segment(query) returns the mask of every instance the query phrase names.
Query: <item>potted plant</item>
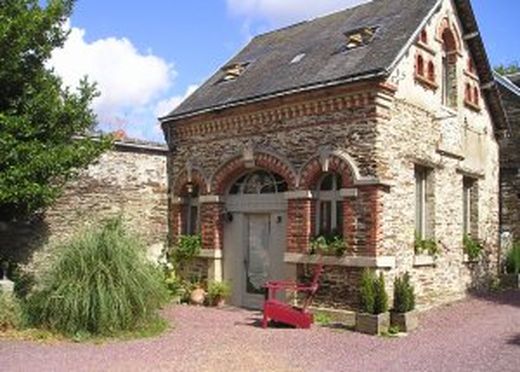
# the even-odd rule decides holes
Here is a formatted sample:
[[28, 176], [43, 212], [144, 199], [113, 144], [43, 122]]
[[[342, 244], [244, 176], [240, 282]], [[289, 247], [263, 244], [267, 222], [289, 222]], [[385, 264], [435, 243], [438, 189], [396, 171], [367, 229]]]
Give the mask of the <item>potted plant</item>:
[[373, 335], [380, 335], [388, 332], [390, 324], [390, 316], [388, 310], [388, 297], [385, 288], [385, 282], [382, 274], [378, 277], [371, 271], [367, 269], [363, 272], [361, 281], [360, 294], [360, 299], [362, 312], [356, 314], [356, 331]]
[[520, 288], [520, 242], [516, 242], [506, 254], [505, 267], [506, 274], [504, 275], [502, 280], [503, 284], [507, 287]]
[[415, 298], [414, 287], [411, 285], [409, 273], [405, 273], [402, 277], [397, 277], [394, 281], [394, 291], [393, 308], [391, 312], [391, 325], [397, 328], [402, 332], [410, 332], [418, 327], [418, 315], [415, 309]]
[[203, 305], [206, 299], [207, 293], [200, 282], [195, 282], [197, 283], [193, 283], [193, 289], [191, 290], [190, 297], [190, 302], [192, 305], [201, 306]]
[[328, 256], [334, 256], [339, 257], [343, 256], [347, 249], [347, 245], [344, 239], [340, 235], [336, 234], [332, 234], [330, 235], [319, 235], [315, 237], [310, 240], [310, 254], [318, 254]]
[[481, 244], [478, 240], [472, 238], [471, 235], [465, 235], [463, 239], [464, 257], [465, 261], [470, 262], [476, 262], [480, 258], [482, 251], [483, 248]]
[[418, 255], [422, 255], [426, 254], [436, 258], [440, 254], [440, 250], [438, 245], [434, 238], [423, 238], [416, 232], [414, 244], [415, 254]]
[[213, 281], [209, 283], [207, 293], [210, 306], [214, 306], [221, 307], [225, 305], [225, 300], [229, 297], [231, 293], [231, 289], [229, 283], [225, 282]]

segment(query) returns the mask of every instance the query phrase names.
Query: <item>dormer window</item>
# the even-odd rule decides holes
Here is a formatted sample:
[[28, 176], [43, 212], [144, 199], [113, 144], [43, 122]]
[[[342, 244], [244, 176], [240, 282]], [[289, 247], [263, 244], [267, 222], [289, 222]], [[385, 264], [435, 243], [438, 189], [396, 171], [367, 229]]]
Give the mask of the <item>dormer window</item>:
[[224, 75], [221, 81], [232, 81], [236, 80], [239, 76], [241, 76], [246, 69], [248, 67], [249, 63], [238, 63], [230, 65], [229, 65], [223, 68]]
[[368, 44], [372, 41], [375, 34], [377, 30], [377, 27], [366, 27], [350, 31], [345, 33], [346, 39], [346, 50], [354, 49]]

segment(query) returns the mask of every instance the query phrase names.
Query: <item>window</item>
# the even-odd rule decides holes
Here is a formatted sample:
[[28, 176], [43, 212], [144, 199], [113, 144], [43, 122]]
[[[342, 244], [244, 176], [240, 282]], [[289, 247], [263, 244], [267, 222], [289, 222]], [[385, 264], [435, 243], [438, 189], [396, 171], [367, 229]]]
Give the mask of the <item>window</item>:
[[417, 56], [417, 60], [416, 71], [417, 75], [422, 76], [424, 76], [424, 60], [422, 56], [420, 55]]
[[428, 79], [432, 82], [436, 81], [435, 80], [435, 66], [432, 60], [428, 64]]
[[427, 32], [426, 30], [422, 30], [422, 31], [420, 35], [420, 39], [419, 39], [421, 43], [426, 44], [428, 43], [428, 37]]
[[432, 197], [430, 184], [431, 170], [428, 168], [420, 166], [416, 166], [415, 169], [416, 201], [415, 220], [416, 224], [415, 229], [417, 238], [422, 239], [426, 239], [432, 236], [433, 229], [431, 216], [432, 214]]
[[188, 202], [186, 206], [186, 218], [185, 223], [183, 226], [184, 230], [182, 233], [185, 235], [194, 235], [200, 233], [200, 222], [199, 195], [199, 189], [195, 185], [189, 194], [187, 198]]
[[468, 72], [472, 73], [473, 75], [475, 72], [475, 66], [472, 60], [470, 59], [468, 59], [468, 64], [467, 69], [468, 67]]
[[479, 104], [480, 98], [479, 91], [478, 87], [474, 87], [473, 90], [473, 102], [477, 107]]
[[442, 35], [443, 45], [442, 70], [442, 104], [453, 108], [457, 107], [457, 53], [457, 46], [456, 39], [453, 33], [450, 29], [445, 29]]
[[463, 177], [463, 236], [470, 235], [475, 238], [478, 238], [478, 198], [477, 189], [478, 184], [476, 180], [472, 178], [468, 177]]
[[249, 65], [251, 63], [237, 63], [226, 66], [222, 69], [224, 73], [224, 74], [223, 78], [219, 81], [233, 81], [243, 74], [243, 73]]
[[378, 27], [365, 27], [359, 29], [353, 30], [345, 33], [346, 39], [346, 45], [345, 43], [346, 50], [354, 49], [368, 44], [372, 41], [374, 36], [377, 31]]
[[333, 236], [343, 236], [343, 202], [339, 191], [342, 186], [342, 180], [341, 176], [335, 173], [328, 173], [323, 176], [318, 186], [317, 195], [318, 196], [316, 214], [317, 219], [316, 228], [316, 235]]
[[262, 170], [256, 170], [246, 174], [241, 177], [234, 183], [230, 189], [229, 194], [233, 195], [244, 194], [267, 194], [284, 192], [288, 190], [288, 186], [283, 177], [277, 174]]
[[465, 100], [468, 102], [472, 102], [472, 89], [470, 84], [468, 83], [466, 83], [465, 88]]

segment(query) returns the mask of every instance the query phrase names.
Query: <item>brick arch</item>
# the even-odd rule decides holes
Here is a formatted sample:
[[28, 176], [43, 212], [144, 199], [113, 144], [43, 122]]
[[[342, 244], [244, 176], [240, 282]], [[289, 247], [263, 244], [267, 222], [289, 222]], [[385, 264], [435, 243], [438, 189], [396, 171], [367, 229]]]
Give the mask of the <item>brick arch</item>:
[[[197, 168], [191, 169], [191, 183], [199, 187], [200, 194], [203, 195], [208, 193], [208, 182], [202, 171]], [[190, 181], [188, 178], [188, 173], [185, 169], [177, 178], [174, 185], [174, 195], [179, 196], [187, 196], [187, 190], [186, 186]]]
[[247, 167], [242, 155], [237, 156], [223, 163], [223, 165], [216, 171], [211, 180], [211, 189], [214, 194], [223, 195], [232, 182], [242, 174], [257, 168], [263, 169], [278, 174], [284, 178], [288, 185], [288, 190], [294, 190], [296, 183], [296, 173], [290, 164], [282, 158], [267, 152], [255, 152], [254, 157], [254, 168]]
[[[329, 161], [328, 168], [328, 172], [336, 172], [342, 176], [342, 188], [352, 187], [359, 178], [359, 171], [353, 160], [346, 154], [342, 152], [336, 151], [326, 155]], [[321, 160], [322, 156], [318, 154], [309, 160], [301, 169], [299, 180], [299, 188], [303, 190], [312, 190], [316, 188], [319, 181], [323, 174], [323, 166]]]
[[461, 47], [461, 40], [456, 26], [452, 23], [448, 17], [444, 17], [440, 22], [437, 28], [437, 33], [436, 37], [441, 43], [445, 44], [444, 47], [447, 51], [460, 51]]

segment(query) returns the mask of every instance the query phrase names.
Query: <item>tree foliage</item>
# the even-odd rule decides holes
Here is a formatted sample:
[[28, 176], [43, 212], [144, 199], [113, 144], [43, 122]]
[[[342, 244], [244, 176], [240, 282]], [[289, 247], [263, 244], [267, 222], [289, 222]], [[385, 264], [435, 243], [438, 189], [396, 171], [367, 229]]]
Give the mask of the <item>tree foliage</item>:
[[95, 87], [84, 78], [76, 92], [63, 87], [60, 79], [48, 66], [52, 51], [62, 46], [68, 35], [63, 24], [72, 12], [74, 0], [50, 0], [44, 3], [37, 0], [0, 0], [0, 220], [9, 220], [25, 218], [43, 209], [55, 200], [64, 184], [77, 170], [87, 166], [111, 145], [108, 137], [95, 140], [84, 138], [76, 138], [94, 127], [96, 118], [90, 104], [97, 93]]
[[516, 73], [520, 73], [520, 65], [517, 61], [506, 65], [502, 64], [501, 64], [495, 67], [495, 71], [504, 76], [507, 75], [511, 75]]

